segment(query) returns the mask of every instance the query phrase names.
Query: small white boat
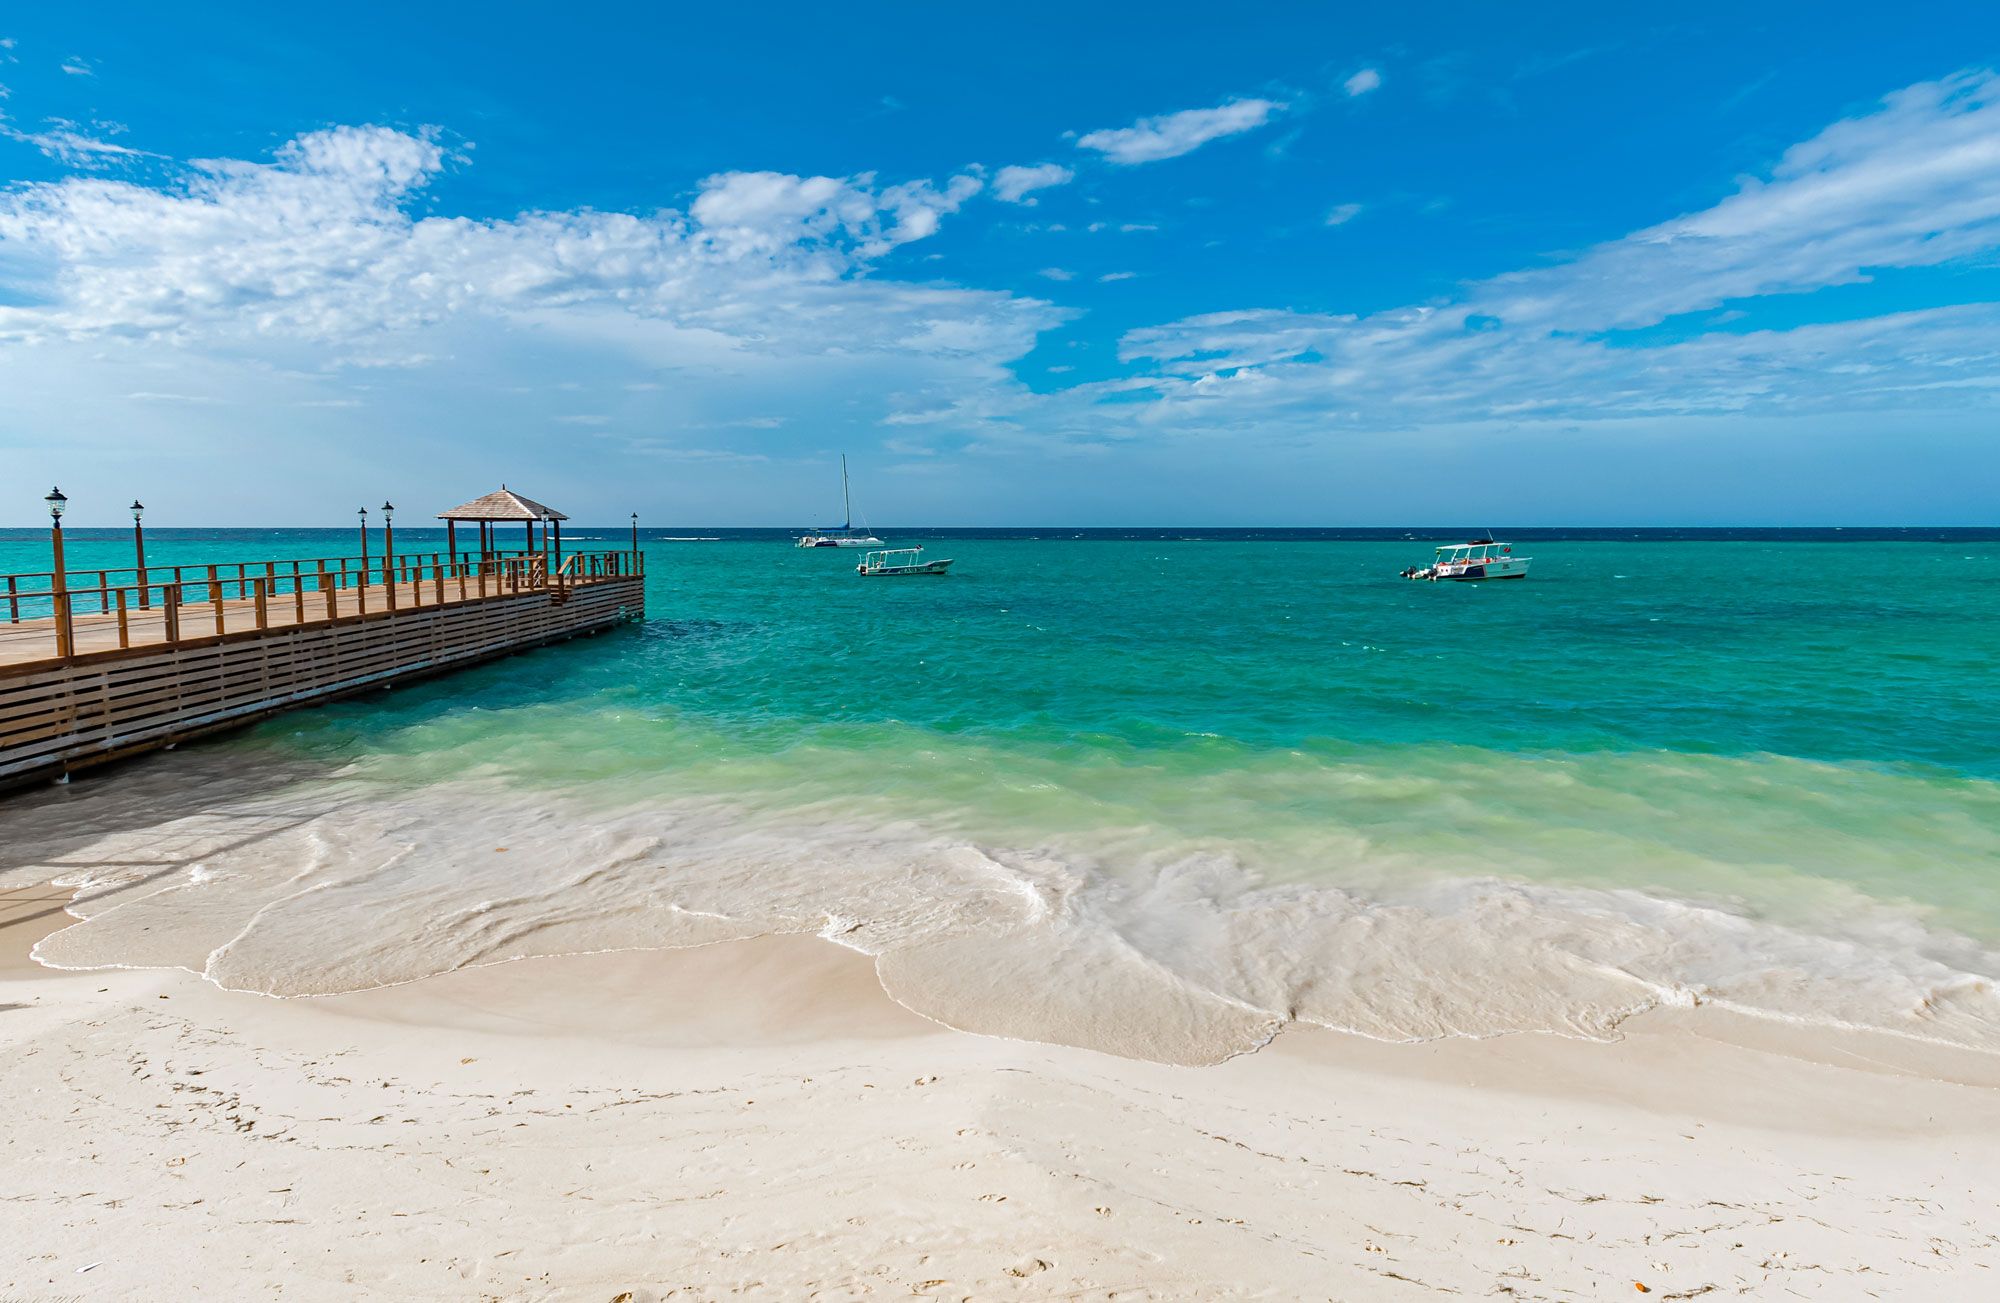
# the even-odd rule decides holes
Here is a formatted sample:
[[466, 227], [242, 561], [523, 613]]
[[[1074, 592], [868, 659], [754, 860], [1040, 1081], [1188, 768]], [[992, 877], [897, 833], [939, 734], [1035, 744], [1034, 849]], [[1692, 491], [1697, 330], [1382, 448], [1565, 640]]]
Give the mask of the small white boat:
[[1517, 579], [1526, 577], [1532, 558], [1514, 556], [1511, 544], [1497, 541], [1489, 536], [1458, 544], [1440, 546], [1436, 549], [1434, 563], [1427, 567], [1409, 567], [1401, 573], [1405, 579], [1432, 581], [1471, 581], [1491, 579]]
[[944, 575], [953, 563], [952, 559], [922, 560], [922, 547], [868, 552], [857, 567], [857, 573], [864, 576]]
[[857, 535], [852, 525], [851, 495], [849, 491], [846, 459], [843, 453], [841, 460], [845, 524], [837, 531], [828, 529], [809, 531], [797, 539], [796, 546], [803, 548], [855, 548], [859, 547], [878, 548], [883, 547], [883, 540], [864, 529]]
[[796, 546], [804, 548], [880, 548], [884, 541], [870, 534], [859, 534], [816, 532], [799, 537]]

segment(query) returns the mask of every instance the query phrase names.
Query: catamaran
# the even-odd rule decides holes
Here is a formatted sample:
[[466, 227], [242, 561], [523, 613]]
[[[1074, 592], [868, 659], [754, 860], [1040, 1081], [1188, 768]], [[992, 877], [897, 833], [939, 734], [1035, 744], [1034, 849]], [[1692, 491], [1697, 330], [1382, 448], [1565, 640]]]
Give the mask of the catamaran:
[[858, 535], [854, 530], [846, 459], [844, 453], [841, 458], [845, 523], [838, 531], [827, 529], [809, 531], [797, 539], [797, 546], [803, 548], [844, 547], [882, 547], [884, 542], [864, 528]]
[[857, 568], [857, 573], [864, 576], [881, 576], [944, 575], [953, 563], [952, 559], [923, 560], [921, 547], [906, 549], [874, 551], [866, 553]]
[[1412, 566], [1401, 572], [1405, 579], [1436, 581], [1469, 581], [1489, 579], [1516, 579], [1526, 577], [1532, 558], [1513, 556], [1511, 544], [1499, 542], [1488, 535], [1463, 543], [1436, 547], [1434, 563], [1427, 567]]

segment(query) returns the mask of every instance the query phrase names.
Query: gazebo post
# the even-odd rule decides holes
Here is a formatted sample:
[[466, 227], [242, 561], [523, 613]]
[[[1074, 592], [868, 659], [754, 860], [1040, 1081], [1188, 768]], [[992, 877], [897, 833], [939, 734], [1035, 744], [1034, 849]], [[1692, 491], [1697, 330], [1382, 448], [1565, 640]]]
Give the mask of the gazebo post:
[[449, 561], [451, 568], [455, 571], [458, 564], [458, 554], [455, 531], [456, 519], [447, 518], [447, 538]]

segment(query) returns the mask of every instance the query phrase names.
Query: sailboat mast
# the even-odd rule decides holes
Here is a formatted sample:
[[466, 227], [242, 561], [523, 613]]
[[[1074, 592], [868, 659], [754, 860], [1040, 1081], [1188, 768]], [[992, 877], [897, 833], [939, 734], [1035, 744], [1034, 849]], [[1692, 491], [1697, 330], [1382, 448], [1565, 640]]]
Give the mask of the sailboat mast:
[[843, 482], [844, 530], [851, 532], [851, 496], [849, 490], [846, 456], [842, 454], [841, 461]]

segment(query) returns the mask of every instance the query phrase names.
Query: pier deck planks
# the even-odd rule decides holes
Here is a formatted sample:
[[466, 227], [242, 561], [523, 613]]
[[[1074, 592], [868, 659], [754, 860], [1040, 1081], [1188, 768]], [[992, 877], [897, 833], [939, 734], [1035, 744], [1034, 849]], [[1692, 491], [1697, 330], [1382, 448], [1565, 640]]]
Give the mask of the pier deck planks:
[[215, 634], [213, 605], [189, 603], [180, 610], [180, 642], [167, 644], [162, 611], [127, 611], [129, 647], [120, 648], [117, 615], [77, 615], [74, 619], [76, 653], [66, 661], [54, 657], [52, 620], [0, 624], [0, 786], [18, 784], [381, 685], [458, 668], [525, 648], [603, 629], [644, 614], [644, 575], [623, 574], [574, 580], [561, 589], [546, 587], [458, 599], [453, 579], [440, 605], [433, 580], [421, 580], [423, 605], [417, 605], [416, 584], [398, 584], [393, 612], [383, 585], [360, 590], [336, 590], [336, 616], [326, 616], [325, 595], [308, 591], [303, 623], [289, 594], [267, 601], [266, 627], [259, 629], [254, 598], [223, 602], [224, 634]]

